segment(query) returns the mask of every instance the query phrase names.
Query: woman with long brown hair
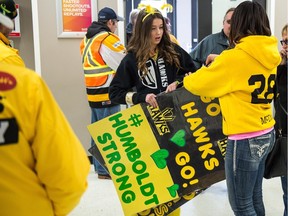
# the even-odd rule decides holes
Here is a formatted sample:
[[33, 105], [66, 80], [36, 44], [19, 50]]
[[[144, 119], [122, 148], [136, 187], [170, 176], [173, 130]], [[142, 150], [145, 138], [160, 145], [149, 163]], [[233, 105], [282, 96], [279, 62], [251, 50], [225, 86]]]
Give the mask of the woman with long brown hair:
[[222, 52], [209, 67], [202, 67], [194, 73], [184, 78], [184, 87], [194, 94], [203, 96], [219, 98], [223, 120], [223, 133], [228, 136], [228, 140], [225, 158], [225, 168], [226, 180], [230, 205], [236, 216], [265, 216], [265, 211], [262, 194], [262, 184], [266, 158], [274, 144], [275, 136], [274, 126], [275, 122], [273, 116], [271, 103], [274, 95], [273, 87], [275, 84], [276, 70], [281, 60], [277, 45], [277, 39], [271, 35], [271, 31], [267, 14], [261, 5], [257, 2], [245, 1], [238, 5], [235, 10], [231, 20], [230, 43], [231, 49]]
[[127, 48], [128, 53], [124, 58], [118, 68], [115, 76], [109, 88], [109, 95], [112, 102], [122, 104], [129, 104], [131, 105], [146, 102], [154, 107], [158, 106], [157, 101], [157, 94], [174, 90], [181, 85], [185, 73], [195, 71], [195, 67], [191, 58], [187, 52], [179, 46], [171, 42], [164, 18], [159, 10], [150, 7], [146, 7], [139, 12], [136, 23], [133, 35]]

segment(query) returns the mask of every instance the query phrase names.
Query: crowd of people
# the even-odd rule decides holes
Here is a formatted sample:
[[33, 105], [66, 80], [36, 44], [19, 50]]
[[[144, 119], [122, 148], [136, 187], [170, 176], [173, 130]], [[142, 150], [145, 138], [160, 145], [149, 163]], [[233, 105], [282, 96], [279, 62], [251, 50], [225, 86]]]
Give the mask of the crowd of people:
[[[168, 93], [182, 86], [195, 95], [219, 98], [223, 121], [223, 133], [229, 138], [225, 158], [225, 171], [229, 203], [236, 216], [252, 215], [259, 216], [265, 215], [262, 191], [262, 184], [266, 158], [273, 146], [278, 135], [277, 128], [282, 127], [282, 135], [287, 136], [287, 75], [288, 29], [287, 24], [283, 27], [281, 41], [282, 49], [278, 51], [278, 39], [272, 35], [269, 20], [264, 8], [258, 2], [244, 1], [235, 8], [228, 9], [223, 20], [223, 28], [219, 33], [208, 35], [189, 54], [181, 47], [179, 42], [171, 33], [169, 18], [163, 16], [160, 10], [149, 6], [131, 10], [127, 33], [126, 47], [116, 34], [119, 21], [124, 21], [123, 17], [118, 16], [112, 8], [105, 7], [98, 11], [98, 20], [92, 22], [80, 46], [88, 104], [91, 110], [91, 124], [120, 111], [120, 104], [132, 106], [141, 103], [146, 103], [154, 107], [158, 107], [157, 94]], [[66, 215], [76, 206], [87, 187], [87, 177], [91, 167], [85, 150], [72, 129], [43, 79], [33, 71], [26, 68], [18, 50], [12, 47], [8, 38], [13, 28], [13, 19], [18, 15], [14, 0], [0, 0], [0, 80], [9, 79], [9, 84], [0, 81], [0, 171], [4, 177], [0, 179], [0, 212], [4, 215], [17, 215], [21, 212], [25, 215]], [[99, 179], [112, 179], [106, 166], [93, 157], [94, 169]], [[277, 95], [285, 110], [275, 107], [275, 116], [281, 117], [281, 125], [274, 119], [272, 103], [275, 97], [274, 85], [277, 85]], [[283, 190], [284, 216], [287, 216], [287, 176], [282, 176], [281, 181]], [[180, 208], [168, 215], [180, 215]], [[91, 147], [96, 144], [91, 138]]]

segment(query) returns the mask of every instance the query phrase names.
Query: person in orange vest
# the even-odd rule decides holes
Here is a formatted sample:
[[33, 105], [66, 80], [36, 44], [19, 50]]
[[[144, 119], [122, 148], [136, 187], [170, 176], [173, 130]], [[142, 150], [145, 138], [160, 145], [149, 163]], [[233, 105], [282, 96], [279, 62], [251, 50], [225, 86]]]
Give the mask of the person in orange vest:
[[[0, 22], [0, 62], [7, 63], [20, 66], [25, 67], [25, 64], [23, 60], [20, 56], [18, 50], [12, 47], [9, 39], [9, 35], [12, 31], [12, 29], [14, 29], [4, 25]], [[18, 14], [17, 11], [15, 2], [12, 0], [0, 0], [0, 13], [4, 15], [12, 20], [16, 18]]]
[[[122, 59], [125, 55], [126, 51], [124, 46], [115, 32], [118, 26], [118, 21], [123, 21], [124, 19], [116, 14], [114, 10], [107, 7], [105, 7], [98, 12], [98, 21], [94, 21], [89, 27], [85, 36], [80, 45], [80, 50], [82, 57], [82, 63], [84, 72], [87, 96], [90, 108], [91, 108], [91, 123], [98, 121], [110, 115], [120, 111], [120, 105], [118, 104], [112, 103], [109, 97], [108, 92], [110, 84], [115, 74], [115, 72]], [[94, 167], [99, 179], [111, 179], [110, 175], [104, 167], [94, 158], [93, 159]], [[95, 145], [94, 141], [91, 137], [91, 146]]]

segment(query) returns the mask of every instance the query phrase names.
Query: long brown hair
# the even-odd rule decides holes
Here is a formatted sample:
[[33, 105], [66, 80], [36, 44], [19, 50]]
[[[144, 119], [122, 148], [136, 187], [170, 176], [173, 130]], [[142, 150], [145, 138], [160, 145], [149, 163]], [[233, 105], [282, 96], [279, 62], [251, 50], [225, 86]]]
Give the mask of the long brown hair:
[[230, 46], [234, 48], [235, 44], [239, 43], [241, 39], [247, 36], [254, 35], [258, 35], [271, 36], [271, 33], [269, 21], [268, 17], [263, 7], [258, 3], [256, 2], [246, 1], [239, 4], [234, 11], [233, 15], [231, 19], [231, 27], [229, 40], [230, 42]]
[[171, 41], [168, 33], [166, 24], [164, 18], [159, 10], [155, 9], [153, 13], [148, 13], [145, 9], [141, 9], [138, 15], [132, 36], [132, 37], [127, 47], [127, 51], [130, 51], [136, 54], [137, 66], [140, 71], [142, 71], [144, 77], [147, 73], [146, 61], [150, 58], [151, 40], [152, 23], [155, 18], [162, 19], [163, 23], [163, 34], [162, 38], [160, 42], [157, 46], [159, 56], [163, 57], [165, 61], [171, 65], [175, 65], [180, 68], [179, 55], [174, 49], [174, 46]]

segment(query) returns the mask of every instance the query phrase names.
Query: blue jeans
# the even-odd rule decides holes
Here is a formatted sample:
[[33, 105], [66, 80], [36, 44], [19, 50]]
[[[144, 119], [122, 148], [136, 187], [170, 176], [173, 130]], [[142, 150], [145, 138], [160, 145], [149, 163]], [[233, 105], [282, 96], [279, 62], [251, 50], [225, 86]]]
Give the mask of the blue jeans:
[[262, 184], [265, 165], [265, 161], [274, 144], [275, 138], [275, 134], [274, 130], [266, 134], [252, 138], [240, 140], [228, 140], [225, 158], [225, 170], [229, 201], [233, 211], [236, 216], [265, 216], [265, 211], [262, 194]]
[[284, 216], [287, 216], [287, 176], [283, 176], [282, 175], [281, 180], [283, 192], [284, 210]]
[[[98, 121], [104, 118], [116, 113], [120, 111], [120, 105], [115, 105], [115, 106], [104, 108], [91, 108], [91, 123], [97, 122]], [[96, 172], [101, 175], [103, 175], [108, 174], [108, 173], [104, 167], [93, 157], [93, 161], [95, 172]], [[91, 137], [91, 146], [94, 146], [95, 144], [94, 140]]]

